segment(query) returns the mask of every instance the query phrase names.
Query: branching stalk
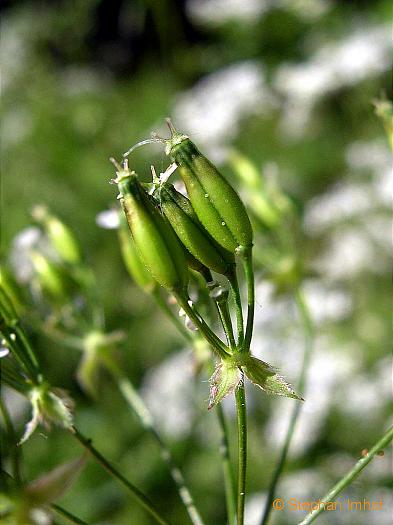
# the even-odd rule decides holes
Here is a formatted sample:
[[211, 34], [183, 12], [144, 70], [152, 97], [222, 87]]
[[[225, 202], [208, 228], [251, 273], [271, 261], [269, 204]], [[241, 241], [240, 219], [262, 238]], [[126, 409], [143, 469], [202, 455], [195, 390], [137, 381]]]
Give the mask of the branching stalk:
[[92, 444], [91, 440], [84, 437], [75, 427], [71, 427], [71, 433], [78, 441], [92, 456], [97, 462], [125, 487], [144, 509], [161, 525], [170, 525], [170, 522], [163, 517], [161, 515], [152, 502], [135, 486], [129, 481], [114, 467], [108, 462]]
[[139, 394], [127, 377], [124, 376], [114, 361], [108, 358], [106, 364], [124, 398], [132, 409], [139, 419], [143, 427], [154, 437], [160, 448], [162, 458], [167, 465], [172, 478], [177, 488], [180, 497], [185, 507], [193, 525], [203, 525], [203, 521], [196, 507], [193, 499], [182, 473], [175, 462], [171, 452], [154, 426], [153, 418], [148, 408]]
[[251, 249], [246, 252], [242, 258], [243, 262], [247, 285], [247, 300], [248, 304], [247, 317], [246, 331], [245, 335], [244, 344], [241, 351], [247, 352], [249, 351], [252, 337], [254, 321], [255, 299], [255, 285], [253, 268], [252, 253]]
[[52, 503], [50, 506], [51, 509], [66, 519], [71, 523], [78, 525], [88, 525], [87, 522], [86, 522], [72, 514], [68, 511], [60, 506], [56, 504]]
[[386, 432], [373, 446], [369, 451], [366, 456], [361, 458], [349, 472], [326, 494], [320, 499], [321, 503], [318, 508], [308, 514], [305, 519], [297, 525], [310, 525], [324, 510], [327, 502], [331, 502], [335, 500], [338, 495], [349, 485], [372, 460], [378, 452], [387, 446], [393, 439], [393, 425]]
[[181, 293], [176, 295], [178, 302], [185, 312], [186, 314], [200, 331], [216, 352], [221, 358], [225, 358], [229, 355], [227, 349], [225, 345], [214, 333], [205, 322], [194, 309], [190, 306], [188, 302], [189, 298]]
[[228, 276], [228, 279], [234, 300], [235, 306], [236, 317], [237, 325], [237, 344], [239, 349], [243, 345], [244, 339], [244, 324], [242, 308], [241, 296], [238, 282], [236, 274], [236, 269], [234, 272]]

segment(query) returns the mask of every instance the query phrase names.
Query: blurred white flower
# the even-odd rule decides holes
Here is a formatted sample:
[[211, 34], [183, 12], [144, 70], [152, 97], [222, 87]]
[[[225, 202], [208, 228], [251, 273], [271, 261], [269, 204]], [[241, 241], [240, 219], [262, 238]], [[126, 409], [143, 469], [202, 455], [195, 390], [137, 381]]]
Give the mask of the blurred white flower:
[[392, 155], [385, 141], [374, 140], [372, 141], [356, 141], [350, 144], [346, 149], [346, 161], [349, 167], [354, 170], [367, 169], [373, 171], [383, 171], [387, 168], [391, 167], [392, 161]]
[[120, 223], [119, 215], [119, 211], [115, 209], [106, 210], [99, 212], [96, 216], [96, 224], [100, 227], [106, 229], [116, 229], [119, 227]]
[[367, 78], [388, 70], [390, 66], [390, 55], [392, 44], [390, 26], [380, 25], [378, 26], [364, 27], [353, 32], [339, 42], [324, 44], [307, 62], [296, 64], [282, 64], [275, 73], [274, 86], [286, 99], [281, 126], [283, 132], [290, 136], [297, 136], [303, 133], [308, 122], [314, 103], [327, 94], [343, 87], [353, 85]]
[[256, 114], [266, 113], [270, 111], [275, 102], [271, 90], [266, 86], [262, 65], [255, 61], [248, 61], [234, 64], [202, 78], [194, 87], [178, 96], [173, 112], [174, 121], [177, 128], [184, 132], [191, 134], [213, 160], [218, 161], [225, 157], [225, 148], [233, 138], [237, 135], [241, 119]]
[[35, 250], [48, 256], [53, 259], [57, 258], [56, 252], [54, 250], [51, 246], [49, 241], [43, 233], [38, 227], [31, 226], [24, 229], [17, 235], [13, 238], [9, 257], [11, 266], [16, 279], [21, 283], [26, 283], [30, 281], [34, 274], [34, 269], [31, 257], [31, 252]]
[[375, 203], [370, 194], [370, 185], [351, 182], [341, 181], [335, 185], [332, 189], [321, 195], [313, 198], [306, 206], [304, 218], [304, 223], [306, 232], [311, 235], [318, 235], [331, 226], [356, 215], [360, 216], [374, 207]]
[[351, 380], [344, 388], [345, 395], [340, 396], [339, 409], [351, 416], [359, 417], [359, 407], [361, 407], [361, 415], [367, 413], [369, 422], [371, 419], [381, 417], [381, 412], [388, 404], [391, 397], [392, 386], [391, 369], [391, 358], [381, 359], [377, 364], [375, 373], [359, 374], [354, 374]]
[[272, 4], [277, 8], [285, 9], [291, 11], [297, 15], [298, 17], [307, 21], [311, 21], [315, 20], [319, 18], [329, 11], [332, 6], [332, 2], [328, 0], [278, 0]]
[[36, 25], [34, 20], [40, 17], [34, 17], [33, 12], [29, 13], [25, 10], [23, 14], [19, 12], [13, 16], [3, 14], [2, 23], [2, 28], [0, 54], [2, 69], [1, 79], [3, 91], [12, 85], [19, 74], [23, 72], [25, 65], [29, 63], [30, 47], [29, 38], [35, 32], [31, 30]]
[[[306, 392], [299, 392], [305, 399], [296, 426], [291, 444], [290, 455], [296, 457], [303, 455], [318, 438], [330, 409], [337, 395], [337, 386], [347, 379], [354, 367], [354, 361], [349, 351], [343, 352], [343, 348], [337, 349], [337, 344], [331, 338], [320, 337], [315, 340], [315, 348], [308, 373], [308, 379]], [[269, 420], [265, 428], [266, 439], [270, 446], [278, 448], [282, 445], [288, 426], [290, 417], [294, 408], [292, 400], [276, 399]], [[286, 369], [288, 363], [284, 362]], [[294, 387], [297, 381], [293, 381]]]
[[263, 511], [265, 505], [266, 497], [266, 493], [252, 493], [246, 496], [245, 513], [245, 525], [260, 525]]
[[192, 358], [189, 351], [182, 351], [171, 355], [164, 362], [153, 369], [147, 372], [142, 385], [141, 393], [146, 403], [149, 408], [158, 427], [167, 435], [174, 438], [179, 438], [189, 433], [192, 425], [193, 413], [194, 377]]
[[327, 280], [351, 279], [363, 271], [379, 274], [387, 271], [390, 263], [387, 257], [382, 257], [380, 251], [376, 250], [376, 247], [358, 227], [346, 227], [334, 233], [330, 238], [328, 247], [312, 262], [312, 267]]
[[338, 321], [348, 316], [352, 310], [352, 300], [350, 295], [341, 288], [333, 288], [325, 286], [320, 280], [314, 279], [309, 279], [303, 282], [303, 292], [314, 323], [318, 325], [326, 321]]
[[107, 72], [105, 74], [100, 70], [84, 66], [77, 66], [70, 66], [62, 70], [59, 80], [62, 84], [65, 94], [71, 96], [100, 92], [110, 84], [110, 78]]
[[6, 148], [14, 145], [24, 140], [29, 134], [33, 126], [33, 122], [31, 116], [28, 111], [20, 108], [16, 108], [6, 112], [2, 118], [1, 125], [2, 148]]
[[258, 22], [260, 16], [264, 11], [268, 10], [271, 4], [271, 0], [188, 0], [186, 5], [188, 13], [195, 21], [211, 26], [220, 25], [233, 20], [239, 22], [254, 23]]

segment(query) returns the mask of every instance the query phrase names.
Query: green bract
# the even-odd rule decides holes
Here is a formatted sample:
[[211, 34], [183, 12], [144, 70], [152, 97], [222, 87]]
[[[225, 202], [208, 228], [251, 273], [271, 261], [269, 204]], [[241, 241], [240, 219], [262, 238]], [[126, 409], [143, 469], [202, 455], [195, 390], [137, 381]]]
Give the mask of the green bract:
[[178, 166], [180, 175], [184, 182], [193, 208], [200, 221], [213, 238], [224, 248], [232, 253], [239, 247], [250, 248], [253, 243], [253, 236], [251, 224], [245, 208], [237, 193], [211, 162], [203, 156], [187, 136], [180, 134], [171, 125], [172, 138], [167, 141], [166, 152]]
[[188, 271], [184, 253], [176, 236], [167, 221], [154, 206], [149, 195], [144, 190], [135, 173], [129, 170], [126, 161], [123, 168], [118, 167], [117, 177], [115, 181], [119, 187], [121, 203], [138, 253], [143, 263], [157, 281], [164, 287], [172, 291], [184, 290], [188, 282]]
[[153, 195], [159, 203], [161, 209], [175, 231], [179, 239], [189, 252], [199, 261], [209, 269], [224, 275], [233, 272], [234, 262], [234, 256], [215, 242], [202, 225], [199, 220], [189, 200], [175, 189], [171, 184], [164, 183], [156, 187]]

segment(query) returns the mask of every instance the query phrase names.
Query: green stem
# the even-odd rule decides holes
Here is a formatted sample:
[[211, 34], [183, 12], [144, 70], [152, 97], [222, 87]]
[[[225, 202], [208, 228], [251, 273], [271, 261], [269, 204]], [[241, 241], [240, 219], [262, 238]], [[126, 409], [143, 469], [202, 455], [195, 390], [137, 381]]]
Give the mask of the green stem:
[[236, 402], [238, 429], [238, 478], [237, 501], [237, 525], [244, 525], [244, 510], [245, 502], [246, 480], [247, 452], [247, 429], [246, 406], [246, 402], [244, 382], [244, 374], [242, 380], [235, 392]]
[[194, 339], [192, 335], [189, 331], [184, 325], [180, 319], [173, 311], [169, 306], [165, 300], [161, 295], [159, 290], [153, 291], [153, 296], [157, 304], [163, 312], [173, 324], [182, 335], [186, 338], [188, 342], [193, 343]]
[[229, 345], [232, 351], [236, 351], [236, 345], [230, 313], [228, 308], [228, 304], [227, 300], [223, 301], [217, 300], [219, 301], [215, 301], [219, 314], [220, 319]]
[[227, 348], [223, 342], [216, 336], [205, 322], [194, 309], [190, 306], [188, 302], [189, 298], [184, 294], [176, 295], [178, 302], [183, 309], [187, 315], [221, 358], [224, 358], [230, 355], [227, 350]]
[[185, 481], [182, 473], [177, 466], [169, 449], [154, 426], [153, 418], [148, 408], [128, 378], [125, 377], [114, 361], [109, 358], [105, 360], [107, 367], [114, 378], [120, 391], [127, 402], [139, 419], [143, 427], [154, 437], [160, 448], [161, 452], [161, 456], [167, 465], [171, 476], [177, 488], [180, 497], [189, 515], [191, 522], [195, 525], [203, 525], [203, 521], [198, 511], [195, 506], [194, 501]]
[[242, 351], [247, 352], [249, 351], [252, 337], [254, 321], [255, 299], [255, 285], [253, 268], [252, 253], [252, 249], [249, 249], [243, 256], [243, 262], [244, 268], [247, 284], [247, 298], [248, 302], [247, 319], [246, 330], [243, 348], [242, 347]]
[[90, 439], [85, 438], [75, 427], [71, 427], [71, 433], [79, 442], [94, 458], [106, 470], [126, 488], [146, 511], [161, 525], [170, 525], [169, 521], [163, 518], [152, 502], [136, 487], [130, 482], [109, 463], [98, 451], [92, 444]]
[[321, 502], [326, 502], [318, 506], [318, 508], [308, 514], [304, 520], [297, 525], [308, 525], [311, 523], [324, 511], [325, 505], [328, 502], [334, 501], [337, 496], [349, 485], [372, 460], [378, 452], [387, 446], [393, 440], [393, 425], [386, 432], [378, 442], [374, 444], [365, 457], [361, 458], [349, 472], [326, 494], [321, 499], [320, 497]]
[[241, 297], [240, 293], [239, 286], [236, 274], [236, 269], [228, 276], [228, 280], [230, 284], [231, 289], [235, 304], [236, 317], [237, 323], [237, 330], [238, 348], [242, 347], [244, 340], [244, 322], [243, 317]]
[[56, 512], [60, 515], [67, 519], [70, 523], [73, 523], [77, 525], [88, 525], [87, 522], [86, 522], [70, 513], [70, 512], [56, 504], [52, 503], [50, 506], [51, 509]]
[[[290, 420], [282, 448], [277, 464], [272, 477], [262, 518], [261, 525], [267, 525], [272, 508], [272, 502], [275, 496], [277, 486], [285, 464], [297, 421], [299, 416], [302, 405], [301, 403], [296, 403], [291, 414]], [[300, 374], [298, 382], [298, 392], [302, 393], [305, 389], [307, 374], [310, 364], [310, 359], [313, 349], [314, 329], [310, 313], [306, 302], [300, 289], [297, 289], [295, 295], [297, 306], [303, 327], [305, 338], [305, 343], [302, 361]]]
[[10, 441], [11, 447], [10, 445], [11, 452], [10, 452], [12, 467], [12, 473], [15, 480], [18, 486], [20, 486], [22, 482], [20, 465], [21, 447], [17, 447], [17, 440], [12, 420], [8, 411], [7, 407], [3, 401], [0, 396], [0, 411], [2, 415], [7, 433]]
[[219, 402], [215, 409], [217, 416], [221, 435], [220, 438], [220, 452], [222, 460], [226, 500], [228, 523], [228, 525], [236, 525], [236, 497], [235, 482], [229, 450], [228, 431], [222, 406]]

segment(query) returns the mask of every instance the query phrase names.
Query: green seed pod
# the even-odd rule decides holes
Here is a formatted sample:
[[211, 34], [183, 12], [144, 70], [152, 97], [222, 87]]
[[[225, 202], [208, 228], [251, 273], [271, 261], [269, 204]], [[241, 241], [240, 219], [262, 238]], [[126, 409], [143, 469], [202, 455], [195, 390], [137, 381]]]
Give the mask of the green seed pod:
[[214, 241], [200, 222], [189, 200], [175, 189], [173, 185], [165, 183], [156, 187], [156, 189], [153, 195], [159, 203], [161, 209], [175, 231], [180, 240], [187, 250], [199, 261], [206, 267], [218, 273], [225, 275], [232, 272], [235, 262], [233, 254], [224, 249]]
[[62, 302], [68, 297], [68, 290], [71, 284], [70, 280], [61, 267], [38, 252], [31, 252], [31, 258], [38, 281], [41, 288], [46, 293], [53, 299]]
[[118, 172], [116, 182], [119, 188], [121, 201], [134, 242], [141, 260], [156, 280], [164, 287], [172, 291], [184, 290], [188, 282], [188, 270], [183, 250], [175, 234], [167, 221], [155, 207], [150, 196], [146, 193], [134, 172], [130, 172], [125, 160], [123, 169], [117, 164]]
[[69, 228], [61, 221], [56, 217], [50, 214], [45, 206], [37, 206], [33, 209], [32, 214], [33, 218], [43, 226], [49, 238], [57, 252], [64, 262], [75, 264], [79, 263], [81, 259], [80, 249], [78, 243]]
[[124, 214], [121, 214], [120, 225], [118, 232], [122, 257], [129, 274], [136, 284], [147, 293], [152, 293], [156, 287], [157, 283], [150, 272], [146, 269], [139, 256], [134, 242], [129, 230]]
[[213, 238], [224, 248], [233, 254], [239, 246], [251, 248], [253, 241], [252, 227], [246, 210], [238, 195], [232, 187], [209, 160], [201, 154], [188, 137], [177, 132], [170, 123], [172, 138], [167, 141], [166, 152], [178, 166], [180, 175], [184, 182], [193, 208], [200, 221]]

